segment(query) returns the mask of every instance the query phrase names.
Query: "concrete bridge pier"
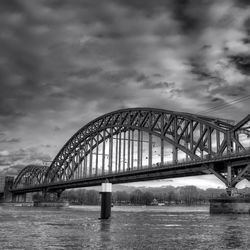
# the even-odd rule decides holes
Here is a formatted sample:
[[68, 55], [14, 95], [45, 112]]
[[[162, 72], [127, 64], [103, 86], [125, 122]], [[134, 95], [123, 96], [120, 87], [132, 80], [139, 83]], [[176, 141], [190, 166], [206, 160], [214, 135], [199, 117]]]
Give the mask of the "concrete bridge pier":
[[61, 189], [56, 191], [56, 196], [57, 200], [60, 200], [61, 196], [62, 192], [63, 194], [64, 189]]
[[237, 196], [237, 192], [238, 193], [236, 188], [235, 187], [237, 183], [236, 182], [233, 186], [232, 178], [233, 174], [232, 173], [232, 167], [230, 163], [228, 163], [227, 166], [227, 172], [226, 187], [226, 192], [229, 197], [232, 197]]
[[227, 177], [225, 181], [226, 186], [226, 190], [227, 196], [213, 199], [210, 200], [210, 213], [213, 214], [220, 214], [231, 213], [233, 214], [246, 213], [250, 214], [250, 199], [249, 197], [245, 197], [239, 194], [236, 187], [237, 184], [240, 179], [239, 176], [240, 175], [236, 176], [233, 172], [230, 162], [227, 166]]
[[111, 215], [111, 210], [112, 192], [112, 184], [107, 182], [103, 183], [102, 184], [102, 191], [100, 192], [101, 196], [101, 210], [100, 219], [109, 219]]
[[3, 198], [3, 202], [12, 202], [13, 196], [11, 192], [10, 191], [11, 187], [12, 188], [14, 181], [14, 177], [10, 176], [5, 176], [4, 179], [4, 183]]

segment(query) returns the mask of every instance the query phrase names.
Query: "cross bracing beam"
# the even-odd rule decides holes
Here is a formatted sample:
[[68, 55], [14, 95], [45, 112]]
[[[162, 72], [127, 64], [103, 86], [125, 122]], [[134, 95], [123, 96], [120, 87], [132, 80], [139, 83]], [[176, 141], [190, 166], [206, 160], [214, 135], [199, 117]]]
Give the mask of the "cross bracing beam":
[[[42, 181], [48, 183], [62, 181], [69, 181], [77, 173], [83, 172], [87, 169], [92, 174], [98, 175], [98, 162], [106, 161], [104, 157], [98, 156], [101, 149], [100, 144], [103, 144], [103, 152], [109, 150], [109, 164], [110, 170], [124, 171], [124, 161], [121, 167], [121, 158], [127, 158], [129, 169], [131, 164], [134, 166], [138, 164], [138, 168], [142, 166], [142, 158], [145, 158], [145, 147], [142, 141], [148, 141], [149, 145], [148, 150], [148, 168], [152, 163], [153, 156], [152, 147], [152, 138], [158, 138], [160, 147], [159, 153], [160, 157], [159, 162], [164, 164], [164, 151], [165, 144], [173, 146], [173, 158], [176, 158], [176, 164], [178, 164], [178, 157], [181, 152], [186, 155], [186, 160], [198, 161], [207, 158], [212, 158], [221, 157], [227, 153], [232, 154], [236, 152], [247, 152], [247, 148], [240, 141], [236, 135], [245, 125], [248, 121], [248, 118], [234, 127], [232, 124], [220, 119], [206, 116], [183, 113], [159, 109], [145, 108], [134, 108], [115, 111], [104, 115], [90, 122], [75, 133], [59, 152], [43, 175], [40, 173], [38, 181]], [[37, 172], [33, 171], [29, 176], [33, 176]], [[84, 165], [83, 169], [79, 169], [79, 165]], [[109, 139], [109, 144], [102, 143]], [[137, 159], [137, 164], [133, 162]], [[88, 156], [88, 162], [85, 161]], [[125, 136], [121, 136], [123, 132]], [[120, 143], [122, 139], [124, 143]], [[232, 130], [233, 127], [237, 129]], [[114, 163], [113, 158], [116, 159]], [[118, 166], [112, 166], [114, 164]]]
[[[168, 138], [158, 134], [158, 133], [151, 131], [151, 135], [152, 134], [161, 138], [166, 141], [170, 142], [170, 144], [174, 145], [178, 148], [182, 150], [184, 152], [191, 156], [191, 158], [198, 159], [199, 159], [199, 157], [193, 154], [187, 149], [184, 146], [180, 145], [174, 141]], [[88, 154], [96, 147], [97, 143], [93, 145], [93, 147], [87, 151], [87, 155]], [[148, 129], [144, 128], [142, 128], [141, 131], [149, 132]], [[108, 134], [105, 137], [105, 141], [106, 139], [110, 138], [110, 134]], [[120, 131], [115, 131], [114, 130], [113, 135], [115, 135]], [[101, 139], [99, 142], [99, 144], [104, 141], [104, 139]], [[135, 130], [137, 128], [135, 127], [130, 127], [131, 130], [131, 128]], [[89, 140], [90, 139], [87, 139], [87, 143]], [[129, 128], [124, 129], [126, 130]], [[51, 179], [52, 181], [54, 180], [52, 179]], [[123, 139], [125, 142], [124, 138]], [[94, 136], [93, 134], [92, 136]], [[67, 159], [66, 157], [65, 159]], [[65, 163], [65, 160], [64, 161]]]
[[[232, 162], [232, 166], [238, 166], [240, 163], [243, 168], [248, 160], [249, 163], [250, 157], [250, 151], [248, 155], [239, 155], [233, 159], [233, 156], [229, 156], [223, 157], [217, 159], [209, 160], [202, 160], [194, 162], [184, 162], [177, 165], [161, 165], [155, 168], [144, 168], [131, 171], [122, 172], [113, 174], [109, 174], [89, 177], [84, 179], [72, 180], [68, 180], [67, 182], [61, 181], [57, 183], [43, 183], [38, 185], [30, 186], [19, 188], [14, 188], [12, 193], [18, 193], [33, 192], [40, 191], [46, 189], [51, 191], [61, 189], [92, 186], [99, 185], [107, 179], [113, 184], [118, 183], [124, 183], [136, 181], [155, 180], [160, 179], [180, 177], [187, 176], [194, 176], [198, 175], [211, 174], [211, 169], [215, 169], [215, 164], [219, 165], [219, 166], [229, 161]], [[223, 167], [221, 174], [217, 167], [216, 171], [225, 178]], [[249, 177], [245, 178], [248, 179]]]
[[23, 168], [15, 180], [14, 185], [15, 187], [17, 184], [28, 185], [36, 184], [40, 184], [44, 181], [44, 177], [47, 170], [48, 166], [33, 165], [29, 165], [24, 168]]
[[233, 178], [232, 182], [232, 186], [234, 186], [240, 181], [243, 179], [244, 179], [244, 175], [249, 174], [250, 170], [250, 164], [249, 164], [241, 170], [237, 176]]

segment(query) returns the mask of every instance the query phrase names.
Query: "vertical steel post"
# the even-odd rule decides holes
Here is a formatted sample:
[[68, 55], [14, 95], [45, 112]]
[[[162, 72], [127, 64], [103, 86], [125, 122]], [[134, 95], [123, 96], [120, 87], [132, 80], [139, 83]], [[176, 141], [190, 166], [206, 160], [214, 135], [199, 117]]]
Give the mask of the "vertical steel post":
[[105, 173], [104, 169], [105, 171], [105, 131], [103, 131], [103, 145], [102, 160], [102, 175], [106, 174]]
[[119, 155], [118, 150], [118, 133], [116, 136], [116, 141], [115, 139], [116, 143], [115, 142], [116, 146], [116, 154], [115, 159], [116, 157], [115, 164], [115, 171], [117, 174], [118, 170], [118, 153]]
[[193, 122], [191, 119], [190, 124], [190, 150], [193, 151]]
[[76, 179], [79, 179], [79, 171], [78, 156], [79, 152], [78, 151], [75, 157], [74, 156], [75, 160], [75, 164], [74, 168], [75, 174]]
[[[174, 135], [174, 141], [177, 142], [177, 116], [175, 116], [174, 119], [173, 127]], [[178, 156], [177, 150], [176, 146], [173, 146], [173, 163], [176, 164], [177, 164]]]
[[71, 171], [70, 175], [72, 179], [75, 179], [75, 173], [77, 172], [74, 171], [75, 165], [75, 156], [73, 156], [71, 162], [70, 173]]
[[140, 156], [141, 148], [140, 150], [141, 145], [140, 138], [141, 140], [140, 135], [140, 130], [138, 130], [138, 133], [137, 140], [138, 138], [137, 143], [137, 148], [138, 146], [137, 152], [137, 156], [138, 160], [137, 165], [139, 166], [136, 168], [140, 169]]
[[121, 170], [121, 138], [122, 140], [121, 136], [122, 138], [122, 133], [120, 129], [119, 134], [119, 158], [118, 156], [119, 160], [118, 164], [119, 168], [119, 173]]
[[217, 153], [219, 153], [220, 147], [220, 133], [217, 129], [216, 131], [216, 143], [217, 149]]
[[143, 131], [141, 131], [141, 148], [140, 146], [141, 151], [140, 162], [140, 167], [142, 170], [143, 162]]
[[161, 165], [165, 164], [164, 163], [164, 142], [163, 138], [164, 134], [164, 115], [162, 112], [161, 117], [161, 137], [162, 135], [161, 140], [161, 154], [160, 152], [161, 156]]
[[149, 143], [148, 147], [149, 151], [148, 163], [149, 167], [152, 167], [152, 135], [153, 134], [149, 133]]
[[111, 127], [110, 129], [110, 133], [111, 135], [109, 141], [109, 173], [112, 173], [112, 169], [113, 153], [113, 131]]
[[128, 147], [127, 152], [128, 150], [127, 155], [128, 158], [127, 163], [127, 170], [130, 170], [130, 143], [131, 143], [130, 139], [131, 141], [130, 136], [130, 130], [128, 130], [128, 146], [127, 144]]
[[126, 131], [124, 131], [123, 136], [123, 172], [125, 172], [125, 162], [126, 148]]
[[98, 174], [98, 164], [99, 150], [99, 133], [97, 134], [96, 143], [96, 177]]
[[134, 130], [132, 130], [132, 142], [131, 157], [131, 168], [133, 171], [134, 163]]
[[207, 132], [208, 134], [208, 157], [211, 158], [212, 148], [212, 139], [211, 128], [209, 127]]
[[[185, 128], [186, 128], [184, 133], [185, 137], [185, 141], [184, 139], [185, 143], [185, 146], [188, 150], [188, 125], [189, 127], [188, 122], [189, 121], [185, 120]], [[186, 161], [188, 161], [188, 155], [186, 152]]]
[[80, 153], [80, 177], [83, 178], [83, 163], [84, 157], [83, 159], [84, 152], [81, 148]]
[[233, 146], [231, 138], [231, 132], [229, 131], [228, 130], [226, 134], [227, 144], [227, 153], [229, 154], [233, 152]]
[[90, 142], [90, 156], [89, 163], [90, 161], [89, 172], [89, 176], [92, 176], [92, 168], [93, 154], [93, 149], [92, 151], [93, 143], [93, 137], [91, 137]]
[[87, 144], [85, 140], [85, 145], [84, 160], [84, 177], [88, 176], [87, 175]]
[[[201, 157], [202, 159], [204, 155], [203, 154], [203, 141], [204, 141], [202, 137], [200, 144], [200, 148], [199, 146], [200, 149]], [[203, 128], [204, 130], [203, 126], [204, 125], [200, 123], [200, 137], [201, 137], [203, 133]]]
[[149, 136], [148, 152], [149, 150], [148, 154], [148, 163], [149, 167], [152, 167], [152, 132], [151, 134], [152, 126], [152, 112], [150, 112], [149, 117], [149, 127], [150, 131], [148, 136]]
[[81, 151], [80, 148], [77, 156], [77, 161], [78, 175], [78, 179], [80, 179], [80, 170], [81, 172], [80, 163], [80, 155]]

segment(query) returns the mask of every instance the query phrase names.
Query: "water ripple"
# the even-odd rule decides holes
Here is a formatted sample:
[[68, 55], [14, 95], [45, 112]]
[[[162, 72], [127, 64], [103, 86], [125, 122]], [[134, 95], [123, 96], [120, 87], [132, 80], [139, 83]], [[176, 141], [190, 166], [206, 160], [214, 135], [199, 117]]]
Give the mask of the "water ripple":
[[103, 249], [171, 249], [250, 249], [250, 215], [209, 215], [207, 209], [187, 208], [167, 208], [129, 207], [127, 213], [127, 207], [113, 208], [112, 217], [110, 220], [104, 221], [97, 220], [100, 214], [99, 207], [76, 207], [64, 209], [40, 208], [23, 208], [25, 207], [12, 208], [0, 207], [0, 249], [20, 249], [29, 250], [58, 249], [62, 250], [67, 249], [95, 249], [93, 250]]

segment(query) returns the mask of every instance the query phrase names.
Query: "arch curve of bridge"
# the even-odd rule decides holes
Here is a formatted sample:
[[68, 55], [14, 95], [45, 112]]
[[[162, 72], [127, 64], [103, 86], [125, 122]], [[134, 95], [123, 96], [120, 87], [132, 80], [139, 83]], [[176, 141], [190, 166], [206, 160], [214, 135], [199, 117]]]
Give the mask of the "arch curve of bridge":
[[[217, 131], [226, 135], [227, 131], [233, 126], [225, 122], [214, 118], [185, 113], [171, 111], [162, 109], [144, 108], [131, 108], [129, 109], [124, 109], [112, 112], [101, 116], [88, 123], [79, 130], [69, 139], [56, 156], [47, 170], [45, 174], [45, 183], [50, 183], [54, 182], [56, 178], [60, 181], [60, 179], [65, 172], [73, 158], [79, 156], [79, 152], [84, 146], [84, 144], [89, 143], [91, 138], [110, 128], [114, 129], [113, 135], [130, 130], [140, 130], [156, 136], [171, 144], [188, 155], [193, 160], [199, 160], [201, 157], [196, 154], [195, 150], [191, 150], [183, 145], [180, 141], [183, 140], [189, 141], [182, 133], [178, 133], [178, 122], [182, 121], [188, 123], [193, 123], [204, 126], [208, 130], [213, 131]], [[89, 149], [85, 151], [80, 161], [89, 154], [89, 152], [102, 142], [110, 137], [112, 135], [108, 134], [104, 137], [102, 136], [91, 145]], [[68, 180], [72, 176], [77, 166], [69, 171], [67, 178]]]
[[29, 165], [24, 168], [23, 168], [15, 179], [13, 186], [15, 188], [16, 188], [20, 185], [25, 184], [41, 184], [44, 180], [45, 173], [47, 172], [48, 166], [34, 165]]

